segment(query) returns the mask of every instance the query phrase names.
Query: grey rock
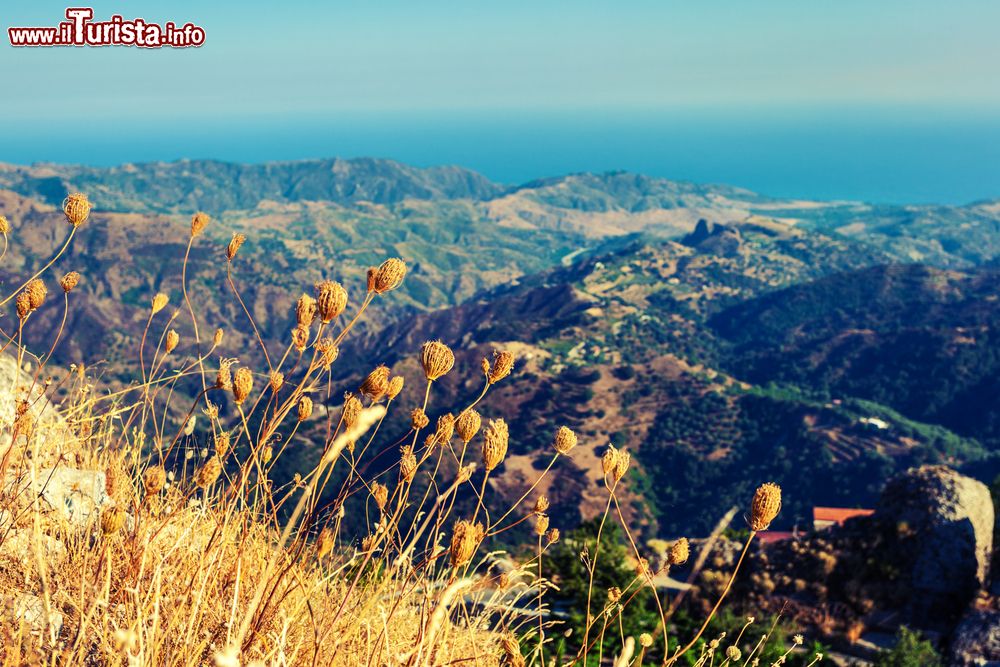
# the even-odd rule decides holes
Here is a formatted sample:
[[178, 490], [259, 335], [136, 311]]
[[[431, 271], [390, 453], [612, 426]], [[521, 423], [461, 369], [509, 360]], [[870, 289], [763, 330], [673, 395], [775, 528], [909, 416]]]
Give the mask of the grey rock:
[[911, 593], [908, 614], [912, 621], [926, 628], [961, 613], [986, 582], [993, 539], [994, 511], [990, 492], [985, 485], [943, 466], [923, 466], [906, 472], [892, 479], [884, 489], [877, 512], [881, 521], [910, 536], [906, 544], [911, 567], [905, 575]]
[[[0, 534], [0, 554], [5, 554], [21, 560], [28, 560], [36, 557], [33, 531], [29, 529], [16, 529]], [[66, 552], [65, 546], [60, 540], [42, 533], [39, 537], [40, 552], [43, 558], [49, 563], [64, 556]]]
[[[41, 635], [48, 631], [48, 625], [46, 619], [45, 603], [40, 597], [25, 593], [13, 598], [11, 609], [14, 619], [26, 623], [33, 633]], [[62, 630], [63, 616], [61, 612], [51, 608], [48, 618], [56, 635]]]
[[955, 630], [952, 638], [948, 664], [957, 667], [1000, 667], [1000, 611], [973, 611], [962, 620]]
[[106, 491], [106, 477], [104, 472], [81, 470], [65, 467], [39, 469], [33, 476], [29, 470], [25, 472], [17, 483], [21, 502], [32, 502], [35, 496], [39, 497], [44, 509], [57, 512], [72, 525], [82, 526], [90, 522], [102, 506], [114, 503]]

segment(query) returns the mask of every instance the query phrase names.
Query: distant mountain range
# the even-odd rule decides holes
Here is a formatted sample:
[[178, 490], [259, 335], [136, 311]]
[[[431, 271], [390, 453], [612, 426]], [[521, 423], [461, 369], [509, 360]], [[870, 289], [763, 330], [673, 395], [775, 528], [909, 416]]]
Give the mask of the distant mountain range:
[[[164, 290], [180, 303], [179, 271], [191, 212], [204, 209], [216, 218], [193, 251], [188, 280], [204, 324], [226, 328], [225, 353], [256, 363], [242, 312], [226, 286], [222, 248], [236, 230], [250, 237], [234, 264], [234, 281], [276, 352], [286, 344], [295, 298], [324, 276], [343, 281], [355, 305], [362, 296], [365, 268], [388, 256], [402, 256], [411, 268], [404, 287], [373, 309], [334, 367], [336, 385], [349, 390], [376, 363], [387, 362], [417, 384], [416, 350], [427, 339], [441, 338], [457, 349], [460, 370], [440, 383], [432, 408], [446, 411], [476, 393], [478, 359], [496, 343], [518, 352], [516, 376], [490, 393], [482, 411], [507, 417], [516, 436], [504, 474], [491, 478], [497, 492], [513, 494], [546, 459], [551, 433], [564, 422], [578, 430], [583, 447], [557, 465], [560, 483], [546, 489], [564, 526], [592, 513], [600, 501], [598, 456], [609, 440], [634, 451], [637, 471], [628, 510], [653, 533], [701, 532], [764, 477], [786, 486], [785, 523], [806, 519], [810, 505], [869, 503], [890, 472], [919, 461], [946, 461], [986, 478], [1000, 470], [998, 299], [1000, 295], [1000, 201], [957, 206], [878, 206], [861, 203], [779, 200], [732, 187], [681, 183], [626, 173], [576, 174], [507, 187], [457, 166], [421, 169], [386, 160], [355, 159], [243, 165], [206, 161], [127, 165], [107, 169], [62, 165], [0, 166], [0, 211], [14, 227], [1, 276], [7, 283], [48, 258], [65, 228], [57, 206], [69, 191], [86, 191], [97, 208], [59, 268], [85, 274], [69, 318], [72, 332], [56, 352], [60, 362], [105, 362], [110, 376], [134, 357], [152, 293]], [[62, 307], [44, 306], [25, 336], [40, 347], [58, 324]], [[176, 321], [185, 341], [191, 336], [183, 317]]]

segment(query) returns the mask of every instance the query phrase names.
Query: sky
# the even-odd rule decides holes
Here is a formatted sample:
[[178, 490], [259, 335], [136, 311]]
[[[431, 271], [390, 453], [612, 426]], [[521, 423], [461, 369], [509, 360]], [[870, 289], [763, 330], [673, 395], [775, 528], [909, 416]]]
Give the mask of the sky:
[[[743, 179], [735, 184], [775, 189], [802, 188], [816, 195], [951, 200], [1000, 195], [1000, 171], [990, 165], [998, 155], [1000, 95], [1000, 3], [989, 0], [930, 1], [670, 0], [477, 1], [202, 1], [94, 0], [97, 20], [117, 13], [154, 22], [194, 22], [206, 29], [206, 45], [196, 49], [76, 48], [16, 49], [0, 38], [0, 75], [6, 93], [0, 109], [0, 162], [73, 161], [104, 164], [143, 160], [206, 157], [247, 161], [373, 154], [427, 165], [459, 159], [500, 181], [552, 175], [545, 170], [642, 169], [658, 175], [696, 180]], [[939, 162], [924, 175], [894, 175], [911, 182], [865, 190], [870, 173], [844, 173], [847, 147], [869, 147], [864, 161], [885, 162], [885, 168], [913, 171], [913, 159]], [[51, 0], [4, 1], [1, 26], [55, 26], [67, 5]], [[811, 155], [801, 142], [817, 145], [813, 179], [799, 184], [794, 176]], [[767, 174], [757, 177], [733, 167], [738, 160], [758, 162]], [[723, 135], [746, 148], [742, 158], [718, 139]], [[823, 187], [824, 179], [845, 182], [844, 187]]]

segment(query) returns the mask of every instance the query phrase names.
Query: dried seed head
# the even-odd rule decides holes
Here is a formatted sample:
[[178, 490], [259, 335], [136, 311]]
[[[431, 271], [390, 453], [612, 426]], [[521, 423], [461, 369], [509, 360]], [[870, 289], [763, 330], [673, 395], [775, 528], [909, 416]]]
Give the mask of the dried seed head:
[[234, 362], [234, 360], [228, 359], [220, 359], [220, 364], [216, 379], [215, 388], [220, 389], [229, 389], [232, 385], [232, 377], [230, 368]]
[[233, 393], [234, 399], [237, 405], [242, 405], [250, 394], [253, 384], [253, 375], [249, 368], [245, 367], [240, 367], [236, 372], [233, 381]]
[[46, 285], [41, 279], [33, 279], [26, 284], [24, 292], [28, 295], [31, 310], [33, 311], [37, 309], [43, 304], [48, 292]]
[[454, 365], [455, 361], [455, 357], [453, 351], [441, 341], [429, 341], [423, 345], [421, 353], [421, 361], [426, 377], [430, 382], [438, 379], [448, 373]]
[[376, 503], [376, 504], [380, 511], [385, 509], [388, 499], [388, 488], [384, 485], [378, 482], [374, 482], [371, 486], [371, 494]]
[[456, 421], [455, 428], [460, 438], [467, 445], [478, 432], [481, 426], [481, 416], [473, 409], [468, 409], [460, 414]]
[[436, 444], [447, 444], [452, 439], [455, 429], [455, 419], [451, 413], [447, 413], [438, 417], [435, 435]]
[[778, 485], [771, 483], [765, 483], [758, 488], [753, 497], [751, 506], [750, 529], [755, 532], [766, 530], [778, 514], [781, 508], [781, 490]]
[[218, 435], [215, 438], [215, 447], [216, 455], [220, 460], [224, 459], [230, 448], [230, 435], [229, 431], [220, 431]]
[[224, 334], [224, 330], [221, 328], [217, 328], [213, 335], [213, 347], [218, 347], [222, 342]]
[[63, 276], [60, 281], [60, 285], [65, 294], [71, 292], [79, 283], [81, 275], [75, 271], [71, 271]]
[[363, 408], [361, 401], [357, 397], [352, 394], [346, 394], [343, 408], [342, 419], [345, 426], [349, 429], [354, 427], [357, 423]]
[[509, 436], [508, 427], [503, 419], [490, 420], [484, 432], [484, 440], [482, 453], [485, 470], [489, 472], [496, 468], [504, 459], [507, 453]]
[[374, 280], [374, 290], [378, 295], [394, 289], [400, 286], [406, 273], [406, 266], [402, 259], [396, 258], [391, 258], [384, 261], [377, 270]]
[[636, 567], [636, 572], [637, 576], [642, 577], [647, 577], [651, 575], [651, 568], [648, 559], [640, 557], [637, 562]]
[[126, 512], [117, 506], [113, 506], [104, 510], [100, 516], [100, 522], [102, 533], [109, 536], [118, 532], [124, 525], [127, 517]]
[[549, 527], [549, 519], [547, 515], [541, 514], [536, 517], [534, 529], [536, 535], [543, 536], [547, 531]]
[[317, 294], [316, 301], [318, 313], [323, 323], [328, 323], [337, 317], [345, 310], [347, 302], [347, 294], [344, 288], [338, 282], [326, 280], [315, 285]]
[[522, 655], [517, 638], [511, 633], [506, 633], [501, 636], [500, 643], [506, 659], [506, 664], [510, 667], [525, 667], [526, 663]]
[[334, 545], [334, 536], [332, 531], [328, 527], [321, 530], [316, 542], [316, 555], [319, 560], [323, 559], [332, 549]]
[[9, 233], [11, 229], [10, 224], [8, 220], [5, 216], [0, 215], [0, 234], [5, 236]]
[[92, 208], [92, 204], [88, 200], [87, 196], [81, 193], [72, 193], [66, 197], [63, 203], [63, 212], [68, 222], [75, 228], [83, 224], [87, 219]]
[[558, 528], [550, 528], [545, 536], [548, 544], [553, 544], [559, 541], [560, 536], [560, 532]]
[[687, 562], [690, 553], [690, 549], [688, 539], [682, 537], [672, 544], [669, 551], [668, 558], [670, 565], [681, 565]]
[[457, 482], [462, 483], [466, 482], [471, 479], [473, 474], [475, 470], [475, 464], [471, 463], [459, 469], [457, 477]]
[[392, 377], [389, 383], [387, 391], [387, 396], [390, 401], [396, 398], [402, 390], [404, 385], [404, 377], [398, 375], [393, 377]]
[[648, 633], [641, 633], [639, 639], [640, 645], [644, 648], [648, 648], [652, 646], [653, 642], [652, 636]]
[[620, 588], [616, 586], [613, 586], [608, 589], [607, 595], [608, 601], [611, 605], [616, 605], [620, 601], [622, 596], [622, 592]]
[[166, 482], [166, 472], [162, 466], [151, 466], [145, 471], [143, 477], [143, 486], [147, 496], [153, 496], [160, 492], [163, 488]]
[[613, 445], [609, 445], [608, 448], [603, 455], [601, 461], [603, 473], [605, 477], [606, 477], [613, 473], [617, 466], [618, 453]]
[[429, 423], [429, 419], [422, 408], [415, 408], [410, 412], [411, 426], [415, 431], [426, 427]]
[[417, 467], [417, 460], [410, 446], [405, 446], [401, 448], [400, 467], [400, 477], [407, 482], [411, 482], [415, 474]]
[[16, 307], [18, 318], [23, 321], [32, 311], [30, 297], [24, 290], [16, 297]]
[[292, 341], [295, 348], [300, 352], [304, 351], [308, 345], [310, 335], [308, 326], [298, 325], [292, 330]]
[[541, 514], [545, 513], [549, 509], [550, 505], [548, 498], [543, 495], [538, 497], [534, 506], [533, 511], [537, 514]]
[[319, 363], [322, 368], [326, 370], [330, 370], [331, 366], [339, 356], [339, 349], [335, 344], [332, 338], [326, 337], [316, 342], [315, 348], [319, 354]]
[[16, 403], [15, 410], [15, 420], [13, 426], [15, 433], [24, 435], [26, 438], [30, 439], [34, 431], [35, 423], [34, 416], [30, 409], [30, 403], [26, 400], [22, 399]]
[[613, 474], [615, 481], [620, 481], [626, 474], [630, 465], [631, 456], [624, 448], [617, 453], [616, 464]]
[[165, 340], [165, 350], [168, 355], [176, 348], [179, 343], [180, 338], [178, 333], [173, 329], [172, 329], [167, 332]]
[[372, 293], [375, 289], [376, 279], [378, 272], [378, 267], [370, 267], [367, 271], [367, 291]]
[[284, 374], [276, 370], [271, 372], [269, 379], [269, 386], [274, 394], [279, 392], [284, 383]]
[[191, 236], [192, 238], [196, 237], [202, 233], [209, 223], [211, 219], [209, 215], [203, 212], [197, 212], [192, 216], [191, 225]]
[[481, 531], [481, 525], [477, 527], [469, 521], [463, 520], [458, 522], [454, 526], [450, 549], [450, 561], [453, 568], [461, 567], [471, 562], [479, 543], [478, 537]]
[[559, 454], [566, 455], [576, 446], [578, 441], [575, 432], [565, 426], [561, 426], [556, 433], [554, 441], [554, 447]]
[[300, 423], [308, 419], [312, 415], [313, 409], [313, 402], [311, 398], [307, 396], [302, 396], [298, 404], [297, 411], [297, 418]]
[[484, 363], [484, 367], [489, 369], [485, 371], [487, 377], [488, 383], [492, 385], [507, 377], [512, 371], [515, 359], [513, 354], [507, 351], [495, 350], [493, 353], [493, 360], [492, 365], [487, 366], [488, 362]]
[[267, 464], [271, 461], [274, 452], [272, 446], [266, 446], [263, 450], [261, 454], [261, 459], [263, 464]]
[[299, 326], [311, 327], [317, 311], [316, 300], [307, 294], [303, 293], [299, 298], [296, 305], [296, 319]]
[[112, 497], [116, 494], [118, 487], [119, 476], [120, 478], [118, 467], [113, 463], [105, 467], [105, 490], [108, 496]]
[[726, 650], [725, 654], [727, 659], [734, 663], [736, 663], [740, 661], [742, 657], [742, 653], [740, 649], [734, 645], [730, 645]]
[[222, 467], [221, 462], [218, 456], [212, 456], [206, 460], [202, 467], [196, 472], [195, 481], [199, 488], [206, 489], [216, 482], [221, 473]]
[[152, 314], [154, 315], [161, 311], [167, 304], [169, 299], [167, 295], [163, 293], [157, 293], [152, 300]]
[[380, 365], [367, 376], [360, 388], [360, 392], [374, 401], [379, 400], [385, 394], [388, 389], [389, 371], [388, 367], [384, 365]]
[[240, 233], [234, 233], [232, 238], [227, 247], [226, 252], [227, 261], [232, 261], [245, 241], [246, 240], [246, 236]]

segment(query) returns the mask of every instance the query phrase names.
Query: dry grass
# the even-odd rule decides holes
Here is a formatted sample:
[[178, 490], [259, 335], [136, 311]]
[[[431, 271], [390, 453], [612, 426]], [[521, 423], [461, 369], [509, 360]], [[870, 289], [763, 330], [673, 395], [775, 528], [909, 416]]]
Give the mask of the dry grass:
[[[180, 270], [182, 302], [174, 310], [164, 294], [153, 295], [131, 385], [98, 388], [82, 367], [58, 370], [47, 363], [65, 331], [61, 325], [48, 350], [32, 351], [21, 343], [35, 311], [57, 299], [43, 285], [78, 233], [85, 233], [90, 204], [81, 194], [66, 200], [67, 238], [49, 261], [0, 303], [16, 305], [16, 330], [3, 330], [3, 348], [36, 369], [28, 377], [17, 374], [8, 390], [18, 399], [0, 448], [0, 590], [6, 606], [0, 619], [0, 663], [64, 665], [350, 665], [547, 664], [546, 582], [540, 581], [541, 561], [560, 533], [545, 514], [548, 502], [531, 496], [553, 466], [538, 474], [512, 507], [492, 508], [488, 480], [507, 458], [508, 424], [473, 411], [494, 384], [505, 381], [515, 360], [503, 350], [481, 363], [482, 390], [457, 416], [430, 411], [435, 380], [454, 371], [454, 354], [442, 342], [429, 342], [419, 352], [427, 383], [414, 389], [380, 365], [341, 402], [328, 372], [356, 323], [382, 295], [402, 285], [406, 264], [395, 257], [369, 270], [365, 294], [352, 303], [341, 285], [325, 280], [298, 300], [285, 341], [265, 341], [240, 296], [237, 269], [242, 234], [219, 246], [220, 285], [232, 293], [259, 348], [240, 361], [229, 356], [221, 329], [210, 335], [187, 291], [187, 265], [194, 243], [207, 243], [212, 223], [207, 214], [195, 214]], [[487, 548], [491, 537], [529, 520], [537, 537], [533, 556], [504, 572]], [[602, 521], [621, 521], [636, 559], [642, 559], [615, 495], [631, 464], [627, 452], [610, 449], [604, 460], [607, 504]], [[107, 496], [81, 488], [73, 516], [46, 497], [59, 470], [94, 471]], [[270, 474], [276, 463], [304, 441], [323, 451], [319, 464], [277, 489]], [[641, 589], [655, 590], [648, 567], [625, 597], [593, 617], [574, 663], [594, 662], [590, 630], [607, 621]], [[411, 431], [398, 440], [379, 431], [387, 412], [414, 406]], [[622, 638], [616, 665], [640, 664], [654, 637]], [[553, 434], [552, 460], [573, 454], [577, 437], [566, 427]], [[400, 457], [386, 469], [368, 470], [374, 452], [395, 441]], [[60, 280], [64, 326], [80, 276], [72, 273]], [[456, 497], [462, 492], [478, 498], [471, 516], [456, 516]], [[698, 640], [705, 628], [687, 644], [705, 663], [714, 652]], [[665, 637], [671, 609], [661, 604], [660, 636]], [[26, 593], [36, 602], [32, 614], [17, 606]], [[587, 559], [591, 579], [601, 557], [596, 549]], [[368, 521], [344, 521], [350, 511], [364, 513]], [[676, 548], [671, 563], [686, 561], [686, 549]], [[59, 415], [49, 406], [44, 394], [59, 398]], [[345, 526], [363, 524], [368, 530], [351, 535]], [[3, 219], [4, 239], [17, 234]], [[331, 506], [320, 505], [320, 497], [337, 498]], [[675, 663], [683, 649], [661, 660]], [[773, 494], [766, 512], [777, 511]]]

